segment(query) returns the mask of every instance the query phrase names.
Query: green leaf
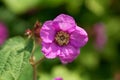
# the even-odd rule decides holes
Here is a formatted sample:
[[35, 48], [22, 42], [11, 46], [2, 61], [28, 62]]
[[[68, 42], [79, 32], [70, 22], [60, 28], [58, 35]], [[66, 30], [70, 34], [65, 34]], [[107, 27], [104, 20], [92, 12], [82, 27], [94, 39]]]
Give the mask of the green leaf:
[[67, 11], [72, 14], [75, 14], [79, 12], [83, 3], [83, 0], [70, 0], [72, 1], [66, 0], [67, 4]]
[[20, 14], [25, 12], [31, 9], [31, 8], [35, 8], [40, 2], [41, 4], [41, 0], [2, 0], [3, 2], [8, 8], [9, 9], [15, 13]]
[[109, 1], [111, 0], [107, 0], [101, 1], [103, 0], [85, 0], [85, 4], [87, 8], [98, 16], [100, 16], [104, 14], [105, 12], [106, 14], [107, 6], [109, 5]]
[[32, 50], [33, 43], [30, 42], [32, 41], [27, 41], [21, 37], [15, 37], [13, 38], [8, 40], [5, 44], [0, 51], [0, 80], [18, 80], [19, 78], [19, 77], [24, 69], [24, 65], [25, 67], [27, 63], [28, 65], [31, 50]]
[[22, 71], [22, 73], [19, 78], [18, 80], [33, 80], [33, 70], [31, 69], [33, 69], [31, 65], [32, 64], [27, 64], [24, 69], [24, 71]]

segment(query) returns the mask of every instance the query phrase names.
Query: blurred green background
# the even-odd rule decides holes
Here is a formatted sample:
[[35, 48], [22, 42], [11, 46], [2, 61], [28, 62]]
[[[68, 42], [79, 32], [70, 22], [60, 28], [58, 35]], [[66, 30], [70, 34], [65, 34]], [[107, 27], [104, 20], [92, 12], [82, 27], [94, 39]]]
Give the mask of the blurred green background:
[[[120, 33], [119, 35], [120, 29], [120, 0], [0, 0], [0, 22], [2, 22], [8, 27], [9, 31], [9, 38], [20, 35], [23, 36], [26, 29], [34, 27], [33, 26], [37, 19], [38, 20], [42, 23], [43, 23], [47, 20], [53, 19], [58, 15], [62, 13], [70, 15], [75, 19], [77, 24], [82, 27], [88, 32], [89, 40], [86, 46], [85, 46], [81, 49], [81, 53], [75, 61], [71, 63], [66, 65], [62, 65], [60, 61], [58, 59], [50, 60], [44, 60], [40, 66], [38, 68], [38, 75], [39, 80], [51, 80], [55, 77], [62, 77], [66, 80], [120, 80]], [[23, 75], [21, 75], [19, 80], [32, 80], [32, 69], [30, 65], [25, 67], [27, 68], [23, 71]], [[41, 54], [40, 51], [39, 46], [36, 50], [36, 56], [38, 56]], [[99, 26], [101, 27], [96, 29], [95, 26]]]

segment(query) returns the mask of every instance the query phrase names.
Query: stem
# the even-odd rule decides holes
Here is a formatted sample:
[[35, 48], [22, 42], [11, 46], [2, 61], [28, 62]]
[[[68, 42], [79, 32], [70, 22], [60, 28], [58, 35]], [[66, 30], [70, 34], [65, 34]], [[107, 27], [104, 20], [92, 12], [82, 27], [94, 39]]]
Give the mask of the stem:
[[35, 40], [33, 38], [33, 48], [31, 53], [31, 57], [35, 56], [34, 55], [34, 53], [36, 46]]
[[37, 61], [35, 61], [34, 52], [36, 47], [35, 43], [36, 45], [34, 38], [33, 41], [34, 39], [33, 44], [33, 48], [31, 53], [30, 62], [31, 66], [32, 64], [33, 72], [33, 80], [37, 80], [37, 65], [42, 62], [45, 58], [44, 56], [42, 57]]
[[32, 65], [33, 71], [33, 80], [37, 80], [37, 68], [35, 64], [35, 60], [34, 53], [36, 47], [34, 38], [33, 41], [33, 48], [31, 52], [30, 63]]
[[37, 69], [36, 65], [33, 65], [33, 80], [37, 80]]
[[33, 57], [31, 56], [30, 60], [31, 58], [31, 64], [33, 68], [33, 80], [37, 80], [37, 65], [42, 62], [45, 58], [44, 55], [41, 59], [40, 57], [40, 60], [39, 60], [36, 62], [35, 63], [34, 56]]
[[44, 56], [38, 60], [35, 64], [36, 65], [37, 65], [42, 62], [45, 58]]

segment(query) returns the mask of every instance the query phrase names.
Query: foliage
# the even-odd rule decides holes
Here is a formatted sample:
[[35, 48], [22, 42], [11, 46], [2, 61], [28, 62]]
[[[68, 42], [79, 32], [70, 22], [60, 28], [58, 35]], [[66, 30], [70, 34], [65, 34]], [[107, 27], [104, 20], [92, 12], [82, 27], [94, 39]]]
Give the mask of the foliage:
[[0, 80], [9, 80], [7, 79], [12, 80], [18, 80], [23, 71], [26, 64], [28, 65], [28, 61], [30, 56], [30, 53], [32, 48], [31, 47], [33, 46], [27, 46], [32, 43], [31, 42], [26, 44], [26, 40], [21, 37], [15, 37], [10, 39], [5, 43], [5, 44], [0, 51]]
[[[68, 79], [68, 77], [72, 78], [77, 76], [78, 77], [79, 75], [79, 80], [115, 80], [115, 75], [116, 75], [120, 76], [120, 75], [116, 73], [120, 73], [120, 34], [119, 36], [120, 28], [120, 0], [18, 0], [0, 0], [0, 22], [2, 22], [6, 24], [8, 28], [9, 32], [9, 37], [10, 39], [6, 42], [4, 46], [1, 46], [0, 51], [0, 79], [7, 80], [13, 80], [19, 78], [19, 80], [32, 80], [32, 69], [30, 64], [28, 64], [28, 57], [29, 59], [31, 48], [30, 50], [25, 48], [27, 40], [19, 37], [15, 38], [11, 38], [19, 35], [23, 37], [24, 33], [27, 28], [32, 28], [37, 19], [38, 20], [42, 23], [43, 23], [48, 20], [54, 19], [58, 14], [64, 13], [70, 15], [75, 18], [77, 24], [87, 30], [89, 37], [89, 41], [86, 46], [81, 49], [81, 52], [78, 58], [72, 63], [66, 65], [62, 65], [59, 61], [58, 59], [50, 60], [46, 60], [42, 62], [37, 71], [39, 75], [38, 76], [39, 80], [50, 80], [54, 77], [58, 76], [59, 75], [65, 79]], [[93, 30], [93, 25], [97, 23], [102, 23], [104, 24], [107, 38], [107, 41], [105, 45], [102, 50], [97, 50], [94, 46], [95, 34]], [[41, 47], [37, 47], [35, 52], [37, 59], [38, 60], [41, 55], [40, 48]], [[61, 73], [64, 73], [63, 76], [59, 74], [59, 69], [61, 70]], [[19, 65], [23, 66], [22, 68], [19, 66], [18, 68], [18, 64]], [[24, 59], [23, 63], [20, 59]], [[70, 76], [73, 71], [73, 76]], [[23, 48], [26, 51], [22, 51]], [[63, 66], [61, 67], [59, 68], [59, 66]], [[10, 65], [13, 64], [14, 66]], [[3, 65], [6, 64], [6, 66]]]

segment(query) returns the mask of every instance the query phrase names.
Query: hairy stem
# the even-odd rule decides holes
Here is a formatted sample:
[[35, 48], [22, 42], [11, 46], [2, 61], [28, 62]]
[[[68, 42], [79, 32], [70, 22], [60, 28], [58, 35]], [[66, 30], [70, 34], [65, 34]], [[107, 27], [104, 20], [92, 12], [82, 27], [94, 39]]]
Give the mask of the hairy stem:
[[33, 65], [33, 80], [37, 80], [37, 69], [36, 65]]
[[34, 53], [36, 47], [34, 38], [33, 41], [33, 48], [31, 52], [30, 63], [32, 65], [33, 71], [33, 80], [37, 80], [37, 68], [35, 64], [35, 60]]
[[34, 40], [33, 44], [33, 48], [31, 54], [31, 56], [29, 60], [31, 65], [32, 65], [33, 71], [33, 80], [37, 80], [37, 65], [41, 63], [45, 58], [44, 56], [42, 57], [37, 61], [35, 59], [34, 52], [36, 47], [35, 43], [36, 44], [34, 39], [32, 40]]
[[34, 55], [34, 53], [36, 46], [35, 40], [33, 38], [33, 48], [31, 53], [31, 57], [35, 56]]
[[30, 61], [33, 68], [33, 80], [37, 80], [37, 65], [41, 63], [45, 58], [44, 56], [41, 58], [39, 58], [41, 59], [36, 62], [35, 61], [34, 56], [29, 59], [32, 61]]
[[41, 58], [37, 61], [36, 61], [35, 65], [37, 65], [41, 63], [45, 58], [44, 56]]

